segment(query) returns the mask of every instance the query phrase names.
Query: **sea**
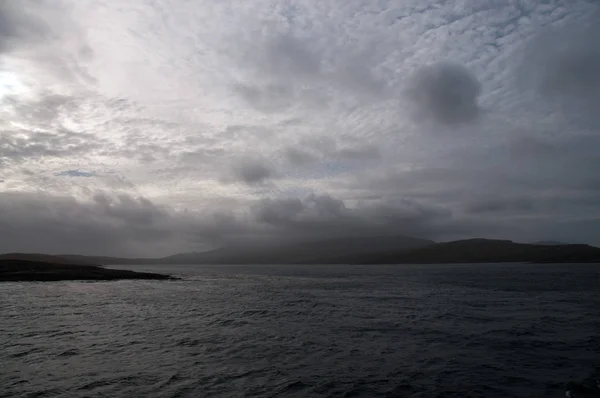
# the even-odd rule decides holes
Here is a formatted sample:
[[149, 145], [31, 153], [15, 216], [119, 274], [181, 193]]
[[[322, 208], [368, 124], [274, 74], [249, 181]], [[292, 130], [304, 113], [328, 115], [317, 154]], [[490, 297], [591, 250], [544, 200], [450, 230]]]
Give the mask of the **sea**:
[[600, 266], [579, 264], [473, 264], [465, 265], [354, 265], [136, 266], [132, 269], [168, 273], [181, 277], [179, 281], [153, 281], [0, 283], [0, 397], [435, 397], [565, 397], [565, 382], [591, 383], [600, 378]]

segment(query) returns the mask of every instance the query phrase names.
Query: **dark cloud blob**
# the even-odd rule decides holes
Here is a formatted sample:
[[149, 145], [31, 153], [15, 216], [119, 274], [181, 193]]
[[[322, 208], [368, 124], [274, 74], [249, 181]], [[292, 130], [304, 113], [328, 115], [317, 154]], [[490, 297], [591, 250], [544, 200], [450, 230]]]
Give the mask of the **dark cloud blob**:
[[429, 119], [444, 125], [454, 125], [471, 122], [477, 119], [480, 114], [478, 99], [481, 89], [479, 81], [468, 69], [461, 65], [449, 63], [439, 63], [422, 67], [412, 76], [407, 93], [409, 98], [416, 107], [416, 113], [419, 118]]
[[261, 184], [272, 178], [276, 175], [275, 171], [269, 163], [261, 159], [255, 158], [248, 158], [237, 161], [231, 168], [231, 176], [233, 180], [245, 183], [249, 185], [254, 185]]

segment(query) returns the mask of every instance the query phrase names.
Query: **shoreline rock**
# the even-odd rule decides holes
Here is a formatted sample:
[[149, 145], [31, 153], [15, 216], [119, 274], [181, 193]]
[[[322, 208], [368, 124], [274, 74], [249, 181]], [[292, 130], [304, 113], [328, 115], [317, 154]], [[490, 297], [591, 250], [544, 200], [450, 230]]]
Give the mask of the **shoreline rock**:
[[179, 279], [169, 275], [146, 272], [140, 272], [128, 270], [119, 270], [106, 268], [94, 265], [61, 264], [44, 262], [20, 260], [14, 260], [0, 260], [0, 282], [49, 281], [63, 281], [67, 280], [96, 281], [127, 280], [175, 280]]

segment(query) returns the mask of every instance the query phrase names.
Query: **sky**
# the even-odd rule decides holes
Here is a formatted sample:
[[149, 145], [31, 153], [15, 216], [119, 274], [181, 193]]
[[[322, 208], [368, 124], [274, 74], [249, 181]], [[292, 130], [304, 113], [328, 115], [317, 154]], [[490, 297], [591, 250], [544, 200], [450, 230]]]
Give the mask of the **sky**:
[[600, 3], [595, 0], [426, 0], [367, 1], [351, 0], [218, 0], [14, 0], [0, 3], [0, 252], [33, 252], [141, 256], [158, 256], [237, 243], [401, 234], [441, 241], [473, 237], [499, 238], [520, 241], [554, 240], [600, 245], [600, 34]]

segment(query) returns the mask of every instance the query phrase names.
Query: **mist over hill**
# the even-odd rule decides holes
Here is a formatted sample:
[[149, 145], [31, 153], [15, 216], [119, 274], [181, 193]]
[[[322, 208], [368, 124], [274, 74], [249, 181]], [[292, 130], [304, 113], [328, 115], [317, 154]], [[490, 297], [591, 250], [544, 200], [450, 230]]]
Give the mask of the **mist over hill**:
[[201, 252], [187, 252], [159, 258], [129, 258], [71, 255], [67, 254], [58, 256], [39, 254], [13, 253], [0, 255], [0, 260], [16, 260], [46, 262], [61, 264], [117, 265], [174, 264], [344, 264], [468, 263], [525, 262], [563, 263], [600, 262], [600, 248], [582, 244], [540, 243], [532, 244], [518, 243], [508, 240], [496, 240], [479, 238], [438, 243], [429, 240], [402, 236], [384, 236], [380, 237], [352, 237], [279, 244], [234, 245]]

